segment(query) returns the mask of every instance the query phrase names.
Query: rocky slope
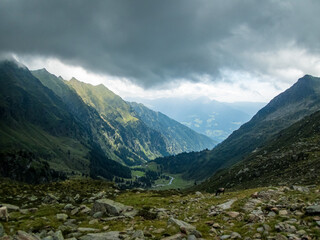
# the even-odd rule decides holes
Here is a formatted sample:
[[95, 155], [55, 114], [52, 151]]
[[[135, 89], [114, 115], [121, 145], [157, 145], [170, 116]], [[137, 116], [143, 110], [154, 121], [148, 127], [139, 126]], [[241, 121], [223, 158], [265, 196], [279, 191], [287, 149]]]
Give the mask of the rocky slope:
[[320, 239], [320, 204], [319, 186], [301, 186], [261, 188], [232, 192], [227, 192], [223, 195], [218, 195], [198, 192], [192, 193], [183, 193], [176, 191], [147, 191], [143, 190], [123, 191], [117, 190], [114, 185], [105, 182], [86, 179], [77, 179], [43, 185], [26, 185], [1, 179], [0, 184], [0, 203], [9, 210], [9, 221], [0, 218], [0, 240], [7, 240], [15, 239], [22, 240], [55, 239], [59, 240], [68, 239], [92, 240], [107, 239], [161, 239], [165, 240], [194, 239], [272, 239], [280, 240], [295, 239]]
[[203, 179], [212, 175], [218, 170], [229, 166], [240, 161], [254, 150], [260, 148], [281, 131], [305, 117], [317, 111], [320, 106], [320, 78], [313, 77], [308, 74], [302, 78], [290, 88], [276, 97], [256, 114], [251, 120], [243, 125], [237, 130], [232, 133], [227, 139], [217, 146], [210, 153], [204, 152], [203, 155], [191, 161], [187, 171], [183, 174], [185, 178]]
[[320, 111], [304, 118], [298, 122], [280, 132], [262, 147], [256, 150], [242, 161], [229, 168], [220, 171], [213, 176], [198, 187], [202, 189], [214, 191], [217, 187], [222, 186], [237, 188], [253, 187], [273, 185], [298, 184], [320, 184], [320, 149], [319, 145], [320, 139]]
[[172, 155], [177, 154], [182, 152], [199, 151], [207, 148], [212, 149], [216, 143], [213, 140], [206, 136], [198, 133], [185, 126], [178, 122], [168, 117], [160, 112], [156, 112], [151, 110], [143, 105], [133, 102], [130, 104], [136, 113], [139, 118], [149, 127], [160, 132], [165, 139], [168, 151]]

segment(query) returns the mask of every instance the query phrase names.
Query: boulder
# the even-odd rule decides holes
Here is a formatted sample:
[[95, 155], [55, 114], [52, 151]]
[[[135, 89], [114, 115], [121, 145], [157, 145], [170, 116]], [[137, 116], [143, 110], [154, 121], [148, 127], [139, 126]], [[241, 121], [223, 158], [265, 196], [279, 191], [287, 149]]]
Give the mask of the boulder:
[[3, 237], [5, 233], [3, 225], [0, 223], [0, 237]]
[[311, 215], [320, 215], [320, 205], [311, 205], [313, 206], [308, 206], [305, 210], [306, 214]]
[[119, 231], [109, 231], [111, 232], [99, 233], [90, 233], [86, 235], [79, 238], [81, 240], [120, 240], [120, 235]]
[[59, 229], [59, 231], [55, 232], [53, 236], [53, 240], [64, 240], [64, 238], [62, 233]]
[[292, 186], [291, 188], [296, 191], [307, 193], [309, 192], [309, 188], [308, 187], [298, 186]]
[[18, 231], [15, 237], [16, 240], [40, 240], [40, 238], [33, 234], [29, 234], [23, 231]]
[[168, 221], [169, 225], [170, 224], [176, 225], [180, 229], [182, 233], [190, 234], [191, 235], [195, 235], [197, 237], [202, 237], [202, 234], [198, 231], [197, 231], [195, 226], [192, 225], [181, 220], [176, 219], [174, 218], [170, 218]]
[[66, 221], [68, 217], [68, 215], [63, 213], [59, 214], [57, 214], [56, 217], [58, 221]]
[[98, 199], [100, 200], [96, 200], [92, 208], [91, 213], [93, 215], [98, 212], [101, 212], [106, 214], [110, 216], [118, 216], [120, 215], [128, 209], [128, 207], [122, 204], [109, 199]]
[[236, 201], [238, 200], [235, 198], [233, 199], [232, 199], [222, 204], [216, 206], [219, 208], [223, 210], [226, 210], [231, 208], [232, 204]]

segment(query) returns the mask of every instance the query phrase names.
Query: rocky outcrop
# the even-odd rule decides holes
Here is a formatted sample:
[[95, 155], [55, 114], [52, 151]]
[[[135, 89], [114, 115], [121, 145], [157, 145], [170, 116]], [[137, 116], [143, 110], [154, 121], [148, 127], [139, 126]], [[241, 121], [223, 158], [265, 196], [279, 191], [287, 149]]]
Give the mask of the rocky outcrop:
[[131, 207], [129, 206], [125, 206], [124, 204], [108, 199], [100, 199], [96, 201], [95, 202], [92, 208], [91, 213], [93, 215], [99, 212], [100, 212], [105, 215], [110, 216], [121, 216], [119, 215], [126, 216], [132, 216], [136, 215], [136, 211]]

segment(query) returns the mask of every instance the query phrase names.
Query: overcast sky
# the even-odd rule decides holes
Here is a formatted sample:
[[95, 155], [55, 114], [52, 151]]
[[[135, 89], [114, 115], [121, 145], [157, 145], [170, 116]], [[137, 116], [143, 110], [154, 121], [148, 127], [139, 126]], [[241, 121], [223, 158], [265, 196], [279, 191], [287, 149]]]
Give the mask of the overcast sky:
[[12, 54], [31, 69], [44, 67], [55, 74], [68, 79], [74, 76], [80, 80], [94, 84], [103, 83], [124, 98], [137, 95], [147, 98], [178, 96], [185, 97], [205, 96], [222, 101], [267, 101], [290, 86], [305, 74], [320, 75], [320, 0], [273, 0], [268, 1], [234, 0], [161, 0], [157, 1], [145, 0], [70, 1], [62, 0], [0, 0], [0, 55]]

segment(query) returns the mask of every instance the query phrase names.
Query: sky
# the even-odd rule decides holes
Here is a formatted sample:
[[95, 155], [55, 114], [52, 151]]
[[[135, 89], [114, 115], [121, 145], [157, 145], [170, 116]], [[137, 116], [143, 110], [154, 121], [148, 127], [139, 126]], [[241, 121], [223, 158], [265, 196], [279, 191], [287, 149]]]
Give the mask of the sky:
[[0, 0], [0, 56], [12, 56], [31, 69], [45, 68], [50, 72], [67, 79], [74, 77], [82, 81], [94, 84], [102, 83], [125, 99], [136, 97], [150, 99], [168, 97], [192, 98], [203, 97], [225, 102], [244, 101], [257, 101], [266, 102], [290, 86], [305, 74], [320, 76], [320, 0], [267, 0], [263, 1], [253, 0], [234, 1], [230, 0], [163, 0], [159, 1], [141, 0], [129, 1], [109, 0], [105, 1], [27, 0]]

